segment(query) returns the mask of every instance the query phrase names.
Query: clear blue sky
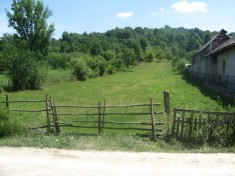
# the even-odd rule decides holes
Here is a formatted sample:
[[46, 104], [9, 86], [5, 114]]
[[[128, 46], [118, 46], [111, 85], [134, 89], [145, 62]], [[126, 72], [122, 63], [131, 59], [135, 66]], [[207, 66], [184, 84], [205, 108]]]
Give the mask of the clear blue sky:
[[[87, 32], [87, 33], [94, 32], [104, 32], [110, 29], [114, 29], [116, 27], [123, 28], [127, 26], [134, 27], [162, 28], [166, 25], [173, 27], [179, 27], [192, 28], [197, 27], [203, 30], [219, 31], [223, 28], [229, 32], [235, 32], [235, 24], [234, 20], [235, 14], [235, 0], [42, 0], [44, 4], [49, 6], [53, 13], [53, 16], [49, 18], [48, 23], [54, 23], [56, 30], [54, 34], [54, 38], [60, 38], [64, 31], [80, 33]], [[0, 0], [0, 38], [3, 33], [14, 33], [14, 29], [8, 28], [7, 18], [5, 14], [5, 9], [10, 9], [12, 0]]]

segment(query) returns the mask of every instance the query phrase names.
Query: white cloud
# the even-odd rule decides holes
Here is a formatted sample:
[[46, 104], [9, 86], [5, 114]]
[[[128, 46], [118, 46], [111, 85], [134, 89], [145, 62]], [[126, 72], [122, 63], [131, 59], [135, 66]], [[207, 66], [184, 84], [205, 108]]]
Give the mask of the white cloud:
[[128, 18], [132, 16], [133, 14], [133, 12], [132, 11], [128, 12], [119, 13], [115, 16], [118, 18]]
[[170, 14], [170, 11], [166, 10], [166, 9], [162, 7], [160, 8], [159, 9], [161, 13], [165, 13]]
[[176, 12], [183, 13], [194, 13], [198, 12], [201, 13], [205, 13], [207, 12], [206, 7], [207, 9], [207, 4], [203, 2], [189, 2], [186, 0], [182, 0], [182, 1], [175, 3], [171, 6]]

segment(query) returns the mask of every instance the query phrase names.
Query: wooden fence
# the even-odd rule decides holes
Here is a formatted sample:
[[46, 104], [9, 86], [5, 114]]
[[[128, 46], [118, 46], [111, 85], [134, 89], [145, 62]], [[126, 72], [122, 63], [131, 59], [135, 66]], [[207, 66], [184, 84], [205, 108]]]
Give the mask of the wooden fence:
[[[155, 126], [165, 124], [162, 122], [155, 122], [155, 116], [164, 113], [162, 112], [154, 112], [154, 107], [161, 105], [153, 102], [153, 98], [150, 98], [150, 102], [147, 104], [142, 104], [120, 105], [106, 105], [105, 100], [104, 103], [98, 102], [97, 106], [93, 106], [71, 105], [56, 105], [53, 99], [50, 100], [50, 106], [52, 110], [50, 115], [52, 115], [54, 120], [54, 124], [56, 129], [56, 133], [59, 134], [61, 131], [61, 127], [85, 128], [95, 128], [98, 130], [98, 134], [102, 134], [105, 128], [106, 129], [131, 130], [140, 130], [151, 131], [154, 140], [156, 137], [156, 131], [162, 131], [156, 128]], [[106, 120], [107, 116], [146, 116], [149, 115], [149, 119], [144, 122], [139, 122], [135, 121], [129, 122], [125, 121], [117, 121], [117, 117], [115, 120]], [[147, 107], [149, 108], [148, 112], [123, 112], [123, 108], [130, 108], [135, 107], [139, 108], [143, 107]], [[122, 127], [117, 127], [113, 126], [109, 127], [105, 126], [105, 124], [125, 125], [135, 125], [150, 126], [150, 128]], [[96, 112], [88, 113], [80, 113], [76, 111], [73, 113], [67, 113], [72, 109], [95, 109]], [[110, 109], [116, 109], [121, 107], [122, 111], [116, 112], [110, 111]], [[81, 124], [85, 123], [92, 123], [96, 125], [86, 126]], [[95, 118], [91, 119], [81, 119], [81, 117], [91, 117], [91, 116]], [[58, 120], [65, 116], [67, 117], [62, 119], [65, 121]], [[65, 113], [63, 110], [61, 110], [67, 108]]]
[[[46, 95], [44, 100], [10, 100], [10, 98], [7, 94], [5, 101], [0, 101], [0, 104], [3, 104], [3, 109], [5, 109], [9, 112], [28, 113], [41, 113], [45, 112], [46, 118], [43, 118], [43, 125], [39, 126], [30, 126], [30, 129], [34, 129], [47, 128], [47, 132], [51, 132], [51, 127], [55, 127], [56, 134], [60, 134], [62, 128], [66, 127], [70, 127], [83, 129], [84, 128], [97, 129], [99, 134], [103, 133], [104, 129], [129, 130], [150, 131], [154, 139], [156, 139], [156, 132], [161, 130], [156, 128], [156, 126], [163, 125], [163, 122], [156, 122], [155, 117], [158, 115], [163, 114], [163, 112], [156, 112], [156, 107], [161, 105], [158, 103], [153, 103], [153, 99], [151, 97], [149, 103], [145, 104], [116, 105], [109, 105], [104, 101], [102, 105], [100, 101], [96, 106], [70, 105], [56, 105], [54, 98], [50, 97]], [[36, 103], [40, 104], [40, 109], [34, 109], [30, 108], [32, 104]], [[129, 108], [137, 108], [133, 111], [125, 112], [124, 108], [125, 109]], [[144, 120], [140, 121], [137, 121], [137, 116], [144, 116]], [[123, 116], [125, 120], [121, 121], [117, 120], [117, 116]], [[129, 116], [133, 117], [129, 122], [124, 117]], [[90, 112], [84, 112], [80, 110], [86, 109]], [[146, 112], [145, 112], [140, 108], [145, 108]], [[119, 109], [119, 111], [114, 111], [115, 109]], [[94, 124], [95, 125], [86, 126], [90, 124]], [[88, 119], [88, 117], [92, 117], [92, 119]], [[13, 104], [18, 104], [18, 106], [16, 105], [13, 106]], [[28, 108], [24, 105], [27, 104]], [[27, 118], [31, 118], [28, 115]], [[38, 118], [36, 116], [32, 118]], [[146, 118], [147, 115], [150, 118]], [[107, 117], [110, 117], [108, 121]], [[110, 123], [110, 126], [106, 125]]]
[[[51, 110], [49, 104], [49, 96], [47, 95], [45, 95], [45, 99], [43, 100], [10, 100], [10, 99], [7, 93], [5, 101], [0, 101], [0, 104], [6, 105], [1, 109], [5, 109], [9, 112], [27, 113], [40, 113], [45, 112], [46, 116], [46, 125], [34, 127], [29, 127], [32, 129], [47, 128], [47, 132], [50, 132], [50, 126], [51, 128], [50, 121], [50, 117], [49, 115]], [[35, 109], [29, 108], [31, 109], [25, 109], [25, 105], [24, 107], [23, 104], [31, 105], [32, 104], [36, 104], [36, 103], [40, 104], [38, 108], [39, 109]], [[21, 108], [14, 109], [15, 105], [13, 108], [10, 107], [14, 105], [12, 104], [20, 104], [21, 106]], [[22, 107], [23, 105], [23, 109]]]
[[203, 111], [191, 110], [175, 108], [173, 111], [174, 111], [173, 117], [172, 132], [172, 136], [181, 139], [188, 140], [192, 140], [198, 137], [203, 137], [204, 139], [211, 140], [215, 134], [216, 130], [220, 128], [221, 126], [225, 131], [226, 129], [226, 133], [230, 130], [234, 131], [235, 133], [235, 112], [221, 112]]

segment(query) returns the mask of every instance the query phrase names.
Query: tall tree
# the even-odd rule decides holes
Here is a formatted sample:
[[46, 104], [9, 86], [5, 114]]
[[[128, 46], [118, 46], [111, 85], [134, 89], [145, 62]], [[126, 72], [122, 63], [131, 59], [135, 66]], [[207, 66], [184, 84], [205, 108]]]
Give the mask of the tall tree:
[[55, 29], [53, 23], [48, 26], [46, 21], [51, 15], [52, 17], [52, 11], [47, 7], [45, 8], [43, 4], [40, 0], [34, 1], [36, 0], [13, 0], [12, 6], [11, 7], [11, 11], [6, 10], [7, 16], [9, 19], [9, 26], [14, 28], [16, 30], [18, 37], [28, 42], [28, 47], [29, 47], [31, 51], [40, 53], [44, 56], [47, 55], [51, 37], [52, 37], [53, 33]]

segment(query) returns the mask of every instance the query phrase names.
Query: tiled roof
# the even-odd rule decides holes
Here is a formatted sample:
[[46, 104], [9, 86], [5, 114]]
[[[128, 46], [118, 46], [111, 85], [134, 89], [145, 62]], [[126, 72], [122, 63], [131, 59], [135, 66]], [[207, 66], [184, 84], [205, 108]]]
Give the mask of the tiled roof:
[[214, 37], [205, 44], [197, 53], [199, 53], [204, 49], [214, 40], [222, 33], [226, 33], [225, 34], [228, 32], [223, 29], [221, 31], [217, 33]]
[[235, 37], [233, 37], [231, 38], [216, 48], [209, 53], [209, 54], [213, 55], [218, 53], [223, 52], [223, 51], [235, 46]]

